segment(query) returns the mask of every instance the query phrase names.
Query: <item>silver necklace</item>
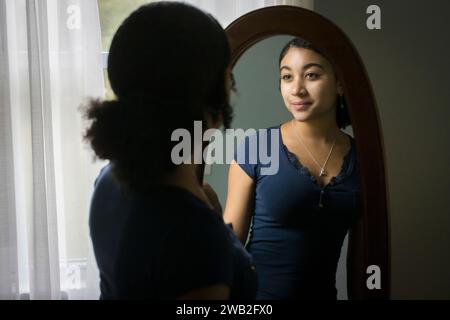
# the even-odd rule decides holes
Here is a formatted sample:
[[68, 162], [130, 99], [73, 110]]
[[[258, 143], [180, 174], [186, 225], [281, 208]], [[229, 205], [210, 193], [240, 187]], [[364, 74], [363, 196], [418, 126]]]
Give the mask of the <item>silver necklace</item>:
[[320, 171], [319, 175], [320, 177], [325, 176], [327, 175], [327, 171], [325, 170], [326, 164], [327, 164], [330, 157], [335, 146], [336, 141], [336, 137], [334, 140], [330, 150], [326, 159], [323, 165], [320, 165], [320, 164], [316, 159], [309, 149], [306, 146], [302, 140], [300, 136], [294, 129], [294, 120], [293, 118], [291, 122], [292, 130], [305, 149], [309, 154], [310, 156], [317, 165], [319, 167]]

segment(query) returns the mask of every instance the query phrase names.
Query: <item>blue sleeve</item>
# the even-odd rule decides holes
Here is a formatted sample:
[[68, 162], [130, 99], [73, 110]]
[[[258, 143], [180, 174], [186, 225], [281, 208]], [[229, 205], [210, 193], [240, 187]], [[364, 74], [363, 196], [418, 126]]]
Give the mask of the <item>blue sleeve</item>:
[[162, 293], [161, 297], [169, 297], [173, 296], [178, 297], [190, 291], [211, 285], [220, 284], [225, 284], [231, 287], [233, 276], [233, 269], [232, 246], [225, 225], [217, 217], [215, 213], [203, 210], [202, 211], [187, 215], [183, 222], [181, 220], [167, 237], [161, 256], [159, 274]]
[[258, 152], [257, 148], [258, 148], [257, 134], [252, 134], [254, 135], [247, 136], [239, 143], [234, 153], [234, 157], [233, 158], [244, 171], [248, 176], [254, 180], [256, 180], [257, 176], [258, 158]]
[[98, 182], [100, 179], [111, 171], [111, 164], [109, 164], [101, 168], [99, 175], [96, 178], [94, 182], [94, 187], [96, 187]]

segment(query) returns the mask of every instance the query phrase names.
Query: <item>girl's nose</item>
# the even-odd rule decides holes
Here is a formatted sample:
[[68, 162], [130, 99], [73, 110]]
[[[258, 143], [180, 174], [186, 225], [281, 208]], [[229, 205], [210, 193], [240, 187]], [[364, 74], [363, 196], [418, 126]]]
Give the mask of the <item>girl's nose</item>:
[[292, 95], [295, 95], [302, 96], [306, 95], [306, 88], [304, 86], [302, 81], [297, 81], [297, 82], [293, 84], [292, 91], [291, 90]]

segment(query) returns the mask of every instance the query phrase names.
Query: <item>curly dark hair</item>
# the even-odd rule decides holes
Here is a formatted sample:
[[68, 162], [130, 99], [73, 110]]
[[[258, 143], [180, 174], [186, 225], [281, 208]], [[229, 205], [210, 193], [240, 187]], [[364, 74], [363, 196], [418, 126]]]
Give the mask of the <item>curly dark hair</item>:
[[[316, 47], [310, 42], [300, 37], [296, 37], [289, 41], [283, 48], [279, 56], [279, 66], [282, 60], [285, 56], [290, 48], [302, 48], [311, 50], [319, 54], [329, 61], [331, 65], [333, 65], [332, 61], [329, 59], [325, 53]], [[339, 128], [344, 129], [351, 124], [350, 117], [348, 113], [347, 106], [344, 95], [341, 97], [337, 96], [336, 103], [336, 122]]]
[[195, 121], [202, 121], [204, 128], [207, 114], [214, 121], [222, 120], [225, 128], [229, 128], [232, 117], [232, 110], [229, 104], [225, 73], [230, 63], [230, 47], [224, 30], [212, 16], [192, 6], [174, 2], [156, 2], [141, 7], [132, 13], [121, 25], [113, 38], [108, 57], [108, 76], [113, 90], [117, 99], [110, 101], [93, 100], [85, 108], [85, 116], [91, 123], [85, 134], [85, 138], [90, 144], [98, 158], [112, 161], [115, 176], [124, 187], [134, 190], [143, 190], [159, 181], [163, 174], [174, 170], [175, 166], [171, 160], [171, 151], [176, 142], [171, 141], [171, 133], [178, 128], [184, 128], [193, 133]]

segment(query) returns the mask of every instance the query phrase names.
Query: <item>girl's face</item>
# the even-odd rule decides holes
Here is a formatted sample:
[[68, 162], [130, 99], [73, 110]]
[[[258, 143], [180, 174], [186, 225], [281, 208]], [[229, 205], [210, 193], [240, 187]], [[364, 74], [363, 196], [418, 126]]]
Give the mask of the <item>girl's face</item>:
[[338, 94], [342, 94], [342, 87], [337, 83], [335, 75], [331, 65], [323, 56], [309, 49], [299, 48], [294, 47], [289, 49], [280, 64], [280, 88], [282, 96], [286, 106], [296, 120], [303, 121], [318, 119], [325, 116], [335, 116], [336, 99]]

